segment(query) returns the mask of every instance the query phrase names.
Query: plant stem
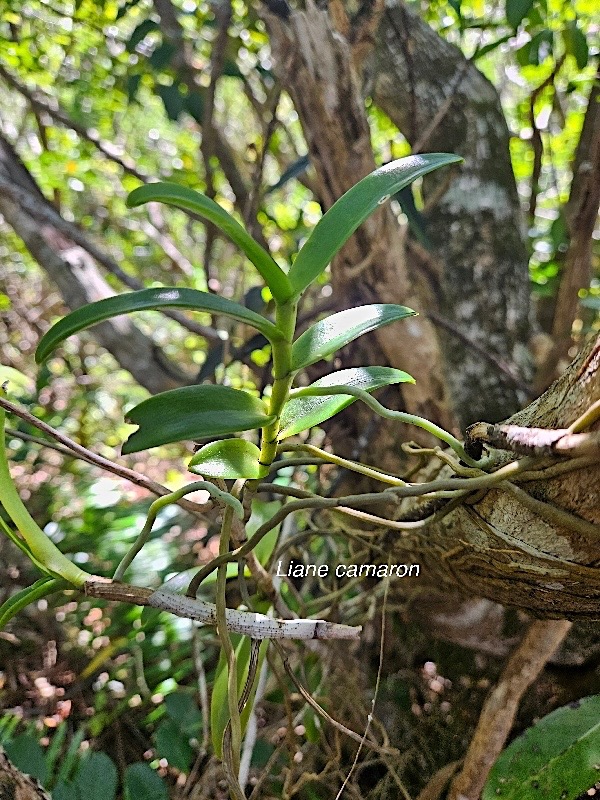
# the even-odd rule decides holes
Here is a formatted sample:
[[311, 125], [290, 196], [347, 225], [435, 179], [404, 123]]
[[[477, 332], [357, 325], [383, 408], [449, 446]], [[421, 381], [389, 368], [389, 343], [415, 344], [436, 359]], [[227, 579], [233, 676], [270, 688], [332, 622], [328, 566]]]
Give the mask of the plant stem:
[[149, 509], [146, 521], [140, 533], [132, 546], [119, 564], [113, 576], [113, 581], [121, 581], [126, 571], [136, 556], [141, 550], [149, 538], [153, 525], [160, 510], [170, 504], [176, 503], [185, 495], [193, 492], [203, 490], [208, 491], [210, 495], [222, 503], [230, 506], [239, 517], [243, 519], [243, 509], [238, 499], [219, 489], [211, 483], [201, 480], [187, 485], [165, 496], [159, 498], [152, 503]]
[[291, 368], [291, 353], [297, 313], [297, 302], [289, 301], [283, 304], [278, 304], [276, 311], [276, 324], [284, 336], [282, 340], [272, 342], [272, 364], [273, 384], [269, 404], [269, 414], [275, 416], [274, 422], [262, 429], [261, 449], [259, 459], [259, 463], [266, 468], [270, 467], [277, 454], [277, 442], [280, 426], [280, 419], [282, 410], [290, 395], [290, 390], [294, 375]]
[[349, 386], [333, 386], [331, 387], [308, 387], [290, 391], [290, 398], [312, 396], [345, 395], [353, 396], [361, 400], [380, 416], [422, 428], [451, 447], [465, 463], [473, 467], [481, 468], [481, 462], [476, 462], [466, 453], [461, 442], [449, 432], [426, 419], [409, 413], [388, 409], [382, 405], [365, 390]]
[[[239, 763], [242, 739], [241, 730], [241, 722], [238, 704], [237, 669], [235, 653], [228, 630], [226, 615], [226, 592], [227, 564], [218, 567], [217, 580], [216, 602], [217, 614], [217, 631], [227, 663], [228, 677], [228, 705], [230, 717], [231, 735], [231, 751], [233, 763], [229, 765], [231, 773], [236, 776], [239, 774]], [[219, 556], [228, 555], [233, 514], [233, 510], [229, 505], [224, 512], [221, 530], [219, 549]], [[223, 759], [229, 759], [229, 753], [224, 750]]]

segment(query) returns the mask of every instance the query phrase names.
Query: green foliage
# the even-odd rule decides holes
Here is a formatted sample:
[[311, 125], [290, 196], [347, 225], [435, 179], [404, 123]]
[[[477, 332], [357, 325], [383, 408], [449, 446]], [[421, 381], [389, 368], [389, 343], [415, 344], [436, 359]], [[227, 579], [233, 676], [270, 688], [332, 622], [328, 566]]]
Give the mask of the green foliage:
[[128, 765], [125, 772], [125, 796], [126, 800], [168, 800], [169, 797], [167, 788], [155, 771], [150, 768], [147, 764], [141, 763]]
[[296, 257], [289, 272], [289, 279], [296, 293], [300, 294], [315, 281], [352, 234], [367, 217], [394, 194], [417, 179], [443, 166], [457, 163], [461, 161], [460, 157], [447, 154], [430, 154], [414, 156], [389, 163], [365, 177], [338, 199], [323, 216]]
[[[339, 395], [335, 396], [307, 397], [294, 398], [287, 402], [282, 412], [281, 423], [280, 440], [294, 435], [312, 427], [317, 426], [329, 419], [354, 402], [356, 398], [350, 395]], [[392, 368], [380, 367], [362, 367], [347, 369], [332, 373], [317, 380], [309, 387], [351, 386], [369, 391], [396, 383], [415, 382], [407, 373]]]
[[222, 386], [205, 385], [180, 388], [151, 397], [127, 412], [126, 420], [139, 426], [139, 430], [131, 435], [122, 448], [123, 454], [135, 452], [167, 443], [209, 436], [215, 436], [264, 427], [274, 420], [261, 400], [241, 391]]
[[405, 307], [391, 304], [372, 304], [342, 311], [325, 318], [314, 324], [295, 341], [292, 348], [291, 360], [292, 370], [300, 370], [331, 355], [365, 333], [375, 330], [393, 322], [415, 315], [414, 311]]
[[210, 443], [204, 446], [197, 452], [189, 463], [188, 467], [191, 472], [201, 474], [206, 477], [214, 477], [228, 479], [238, 478], [257, 479], [264, 477], [268, 472], [268, 467], [264, 467], [259, 464], [260, 452], [256, 444], [240, 439], [229, 439]]
[[256, 328], [268, 339], [278, 339], [279, 334], [275, 326], [263, 317], [232, 301], [209, 293], [186, 288], [162, 287], [136, 291], [105, 299], [83, 307], [73, 312], [53, 326], [40, 340], [36, 353], [37, 363], [44, 361], [57, 346], [68, 337], [95, 324], [118, 315], [146, 310], [158, 310], [162, 308], [176, 307], [214, 314], [224, 315]]
[[598, 756], [600, 752], [600, 695], [594, 695], [555, 710], [526, 731], [503, 752], [492, 769], [482, 795], [482, 800], [494, 800], [499, 797], [508, 800], [558, 800], [577, 798], [597, 782], [600, 765]]
[[21, 590], [13, 595], [0, 606], [0, 630], [17, 614], [28, 605], [63, 589], [70, 585], [63, 580], [47, 576], [38, 580], [32, 585]]

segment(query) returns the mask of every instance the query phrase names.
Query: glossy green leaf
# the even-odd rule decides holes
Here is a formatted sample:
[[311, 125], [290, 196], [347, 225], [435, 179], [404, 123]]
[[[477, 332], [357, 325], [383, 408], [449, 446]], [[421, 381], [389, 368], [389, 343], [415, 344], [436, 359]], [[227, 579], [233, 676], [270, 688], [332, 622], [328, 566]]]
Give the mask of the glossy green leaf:
[[588, 790], [598, 781], [600, 774], [600, 695], [594, 695], [556, 710], [545, 717], [510, 744], [500, 756], [490, 773], [482, 795], [482, 800], [560, 800], [565, 798], [574, 799]]
[[533, 5], [533, 0], [506, 0], [506, 17], [509, 24], [515, 29], [517, 28], [523, 19], [529, 12]]
[[312, 326], [297, 339], [292, 348], [292, 370], [299, 370], [329, 356], [363, 334], [404, 318], [415, 315], [414, 311], [406, 307], [392, 304], [373, 304], [345, 310], [324, 318]]
[[280, 302], [284, 302], [292, 296], [292, 288], [289, 279], [267, 251], [258, 244], [232, 216], [210, 198], [186, 187], [177, 184], [160, 182], [148, 184], [133, 190], [127, 200], [128, 207], [135, 207], [147, 202], [161, 202], [191, 211], [213, 223], [239, 247], [254, 265], [269, 287], [274, 298]]
[[263, 317], [232, 301], [209, 293], [187, 288], [159, 287], [130, 292], [104, 299], [82, 307], [67, 315], [48, 330], [41, 340], [36, 351], [36, 361], [40, 363], [64, 340], [73, 334], [102, 321], [123, 314], [146, 310], [158, 310], [169, 307], [176, 307], [214, 314], [220, 314], [233, 318], [257, 329], [268, 339], [282, 338], [276, 326]]
[[122, 447], [122, 454], [133, 453], [163, 444], [206, 437], [214, 437], [241, 431], [265, 427], [274, 421], [274, 417], [268, 415], [266, 406], [262, 401], [243, 391], [217, 385], [202, 385], [185, 387], [165, 392], [149, 398], [133, 408], [126, 414], [126, 420], [139, 426], [139, 430], [133, 433]]
[[169, 796], [167, 788], [165, 784], [155, 770], [153, 770], [147, 763], [140, 762], [128, 766], [125, 771], [124, 781], [126, 796], [126, 800], [169, 800]]
[[298, 254], [289, 272], [289, 279], [296, 294], [300, 294], [312, 283], [331, 261], [333, 257], [363, 221], [380, 205], [401, 189], [420, 177], [440, 167], [462, 161], [460, 157], [449, 154], [432, 153], [412, 156], [394, 161], [379, 168], [361, 180], [336, 201], [317, 224]]
[[211, 442], [197, 451], [191, 460], [188, 467], [191, 472], [207, 477], [229, 479], [245, 478], [250, 479], [259, 479], [268, 473], [268, 468], [259, 464], [260, 450], [255, 444], [242, 439], [227, 439], [221, 441]]
[[[332, 417], [357, 400], [352, 395], [336, 395], [334, 396], [312, 396], [292, 398], [284, 407], [281, 418], [281, 430], [278, 438], [283, 439], [315, 426]], [[311, 384], [309, 388], [316, 388], [346, 386], [362, 389], [369, 392], [381, 387], [397, 383], [408, 382], [414, 383], [414, 379], [409, 374], [396, 369], [384, 367], [362, 367], [342, 370], [329, 374]]]
[[30, 586], [23, 589], [13, 595], [0, 606], [0, 630], [17, 614], [28, 605], [61, 590], [70, 586], [66, 581], [52, 577], [43, 577]]

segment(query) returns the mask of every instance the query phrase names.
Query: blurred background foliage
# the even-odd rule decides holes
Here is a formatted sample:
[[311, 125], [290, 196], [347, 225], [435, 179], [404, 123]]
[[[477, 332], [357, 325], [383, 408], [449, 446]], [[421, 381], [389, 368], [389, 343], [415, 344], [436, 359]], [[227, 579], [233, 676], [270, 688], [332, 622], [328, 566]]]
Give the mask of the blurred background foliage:
[[[184, 0], [172, 4], [188, 59], [164, 36], [155, 7], [147, 0], [2, 0], [0, 7], [0, 130], [14, 145], [45, 196], [111, 255], [130, 281], [151, 285], [174, 284], [222, 293], [266, 314], [270, 302], [231, 245], [185, 214], [160, 207], [126, 210], [125, 195], [143, 180], [168, 179], [203, 191], [243, 217], [254, 235], [265, 237], [275, 258], [284, 265], [320, 215], [297, 114], [273, 74], [268, 38], [257, 10], [237, 0], [230, 5]], [[207, 760], [207, 729], [197, 702], [215, 676], [219, 656], [214, 633], [168, 615], [60, 596], [25, 609], [0, 636], [0, 741], [15, 764], [37, 776], [58, 800], [226, 796], [221, 779]], [[547, 326], [569, 240], [564, 211], [569, 198], [572, 164], [598, 62], [598, 20], [595, 0], [461, 0], [422, 2], [409, 3], [442, 37], [457, 45], [497, 87], [511, 132], [511, 155], [523, 212], [538, 326]], [[86, 332], [70, 341], [36, 373], [32, 354], [43, 331], [66, 311], [58, 292], [9, 226], [2, 224], [0, 244], [0, 343], [2, 363], [23, 371], [36, 384], [14, 396], [35, 415], [99, 453], [114, 459], [129, 429], [122, 411], [147, 395]], [[499, 669], [499, 656], [449, 647], [402, 623], [403, 607], [392, 630], [396, 670], [381, 685], [382, 721], [406, 754], [401, 775], [411, 796], [434, 770], [464, 751], [477, 706]], [[149, 501], [146, 493], [56, 451], [9, 434], [13, 473], [33, 516], [73, 559], [95, 574], [110, 574], [143, 524]], [[267, 762], [270, 776], [260, 797], [328, 798], [341, 771], [305, 781], [301, 775], [349, 757], [349, 746], [337, 733], [324, 738], [319, 719], [292, 694], [285, 677], [279, 674], [264, 698], [252, 768], [255, 781]], [[142, 329], [190, 378], [263, 388], [266, 344], [231, 326], [226, 337], [205, 337], [149, 311], [136, 320]], [[135, 563], [131, 581], [154, 585], [215, 555], [216, 517], [202, 521], [170, 506], [162, 515], [149, 543]], [[315, 695], [349, 725], [360, 730], [369, 709], [370, 655], [322, 664], [307, 648], [295, 668]], [[191, 446], [168, 446], [128, 460], [130, 466], [174, 488], [187, 481], [182, 459]], [[409, 144], [391, 121], [366, 98], [373, 146], [378, 164], [410, 153]], [[6, 539], [0, 540], [0, 601], [35, 579], [32, 568]], [[358, 769], [352, 796], [401, 796], [389, 773], [375, 759]], [[592, 325], [600, 300], [600, 246], [594, 238], [592, 283], [581, 290], [580, 330]], [[570, 695], [557, 675], [538, 686], [536, 701], [524, 710], [521, 725]], [[314, 561], [343, 560], [345, 545], [315, 529], [307, 551]], [[340, 600], [372, 622], [377, 616], [373, 595], [348, 587]], [[327, 274], [302, 307], [305, 320], [329, 306], [331, 290]], [[288, 599], [314, 611], [321, 586], [306, 584]], [[231, 192], [237, 176], [253, 188], [247, 196]], [[114, 291], [123, 291], [123, 275], [104, 274]], [[12, 421], [20, 434], [38, 435], [28, 423]], [[199, 127], [209, 123], [220, 135], [199, 137]], [[200, 771], [206, 776], [203, 793], [194, 789]], [[308, 470], [302, 480], [316, 488], [316, 474]], [[337, 478], [324, 470], [326, 490]], [[600, 689], [596, 672], [588, 689]], [[311, 521], [298, 518], [295, 531]]]

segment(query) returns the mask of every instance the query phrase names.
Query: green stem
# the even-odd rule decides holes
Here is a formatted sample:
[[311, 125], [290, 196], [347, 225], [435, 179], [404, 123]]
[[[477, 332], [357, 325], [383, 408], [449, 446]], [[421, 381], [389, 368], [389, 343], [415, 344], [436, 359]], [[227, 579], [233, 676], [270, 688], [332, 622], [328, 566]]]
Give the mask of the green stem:
[[481, 463], [474, 460], [466, 453], [461, 442], [449, 432], [426, 419], [409, 413], [388, 409], [381, 404], [365, 390], [349, 386], [331, 387], [308, 387], [290, 391], [290, 398], [312, 396], [350, 395], [360, 399], [376, 413], [382, 417], [413, 425], [423, 429], [451, 447], [464, 462], [473, 467], [481, 468]]
[[[324, 461], [385, 483], [395, 486], [407, 486], [406, 482], [398, 477], [390, 475], [379, 470], [360, 463], [352, 461], [328, 452], [315, 446], [303, 444], [296, 445], [280, 445], [277, 452], [306, 452], [312, 455], [317, 456]], [[286, 461], [278, 462], [278, 466], [288, 466]]]
[[[220, 565], [217, 572], [216, 603], [217, 631], [227, 663], [228, 675], [228, 707], [230, 716], [231, 736], [231, 751], [233, 763], [229, 765], [232, 775], [237, 776], [239, 772], [239, 763], [242, 739], [240, 714], [238, 704], [237, 669], [235, 653], [228, 630], [226, 615], [226, 594], [227, 564]], [[229, 505], [224, 512], [221, 530], [219, 549], [219, 556], [226, 556], [229, 552], [230, 539], [233, 513], [233, 509]], [[229, 759], [229, 753], [224, 750], [223, 759]]]
[[45, 569], [55, 577], [62, 578], [70, 584], [80, 587], [92, 576], [75, 565], [63, 555], [32, 518], [18, 495], [10, 474], [6, 453], [4, 428], [5, 424], [5, 410], [0, 407], [0, 502], [17, 528], [35, 559], [43, 565]]
[[276, 312], [276, 324], [284, 336], [282, 340], [272, 342], [273, 384], [269, 404], [269, 414], [275, 416], [274, 422], [262, 429], [261, 448], [259, 459], [260, 464], [269, 468], [277, 455], [277, 441], [280, 428], [280, 419], [283, 408], [290, 395], [290, 390], [294, 376], [291, 365], [292, 342], [296, 325], [297, 303], [290, 301], [283, 304], [278, 304]]
[[121, 581], [126, 571], [146, 543], [148, 539], [157, 516], [161, 509], [170, 504], [177, 503], [182, 497], [193, 492], [201, 490], [208, 491], [210, 495], [223, 504], [230, 506], [241, 520], [244, 514], [242, 506], [239, 500], [228, 493], [219, 489], [211, 483], [200, 480], [187, 485], [169, 494], [159, 498], [152, 503], [149, 509], [146, 521], [140, 533], [132, 546], [119, 564], [113, 576], [113, 581]]

